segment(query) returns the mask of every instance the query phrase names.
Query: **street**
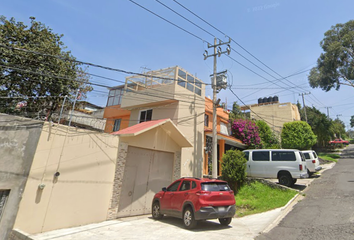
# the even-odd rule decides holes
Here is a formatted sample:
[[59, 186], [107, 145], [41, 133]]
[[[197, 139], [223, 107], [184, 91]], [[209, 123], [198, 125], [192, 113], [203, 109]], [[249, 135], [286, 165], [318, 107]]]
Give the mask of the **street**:
[[315, 240], [319, 239], [323, 240], [328, 239], [354, 239], [354, 146], [350, 144], [343, 152], [337, 164], [329, 171], [324, 172], [321, 177], [312, 183], [310, 188], [305, 192], [306, 196], [303, 200], [295, 205], [293, 209], [277, 226], [267, 233], [264, 233], [256, 238], [258, 240], [281, 239], [285, 238], [289, 240], [294, 239], [308, 239]]

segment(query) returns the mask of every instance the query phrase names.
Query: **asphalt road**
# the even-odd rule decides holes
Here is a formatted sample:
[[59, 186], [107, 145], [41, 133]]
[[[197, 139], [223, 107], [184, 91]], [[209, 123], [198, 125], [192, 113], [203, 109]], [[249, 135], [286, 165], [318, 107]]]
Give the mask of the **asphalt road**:
[[270, 232], [262, 234], [255, 239], [260, 240], [274, 240], [283, 239], [292, 240], [298, 239], [305, 240], [309, 239], [314, 240], [331, 240], [338, 239], [349, 240], [354, 240], [354, 145], [349, 145], [343, 152], [341, 157], [336, 165], [330, 170], [323, 173], [321, 177], [314, 181], [305, 193], [306, 195], [302, 201], [295, 205], [292, 211], [274, 228]]

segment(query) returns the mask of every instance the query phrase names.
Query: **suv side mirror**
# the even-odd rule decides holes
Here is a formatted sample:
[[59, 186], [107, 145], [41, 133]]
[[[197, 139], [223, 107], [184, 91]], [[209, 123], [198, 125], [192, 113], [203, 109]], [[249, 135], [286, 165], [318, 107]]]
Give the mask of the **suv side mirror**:
[[166, 189], [168, 188], [164, 187], [163, 186], [162, 191], [166, 192], [168, 190]]

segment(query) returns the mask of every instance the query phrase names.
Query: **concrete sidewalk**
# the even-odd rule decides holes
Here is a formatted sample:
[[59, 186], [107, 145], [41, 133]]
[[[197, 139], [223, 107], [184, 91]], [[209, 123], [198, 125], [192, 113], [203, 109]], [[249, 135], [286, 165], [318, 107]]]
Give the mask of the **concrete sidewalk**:
[[[205, 240], [212, 239], [233, 238], [243, 240], [253, 239], [261, 233], [270, 231], [273, 227], [277, 226], [280, 221], [287, 213], [291, 211], [294, 205], [304, 197], [298, 193], [286, 206], [266, 212], [238, 218], [234, 218], [230, 225], [226, 227], [219, 224], [218, 220], [201, 221], [195, 230], [186, 230], [183, 225], [182, 220], [170, 217], [165, 217], [161, 220], [157, 221], [152, 219], [151, 215], [147, 215], [135, 217], [124, 218], [72, 228], [58, 230], [32, 235], [27, 235], [22, 239], [31, 240], [47, 240], [51, 239], [60, 240], [93, 240], [134, 239], [179, 239], [183, 240], [200, 238]], [[315, 178], [298, 180], [295, 187], [298, 186], [300, 191], [305, 190]], [[335, 163], [324, 165], [320, 173], [333, 167]]]
[[183, 226], [182, 220], [170, 217], [165, 217], [161, 220], [156, 221], [151, 218], [151, 215], [147, 215], [136, 217], [125, 218], [73, 228], [52, 231], [44, 233], [28, 236], [27, 239], [40, 240], [47, 240], [51, 239], [60, 240], [93, 240], [134, 239], [179, 239], [183, 240], [190, 239], [219, 239], [232, 237], [239, 239], [254, 239], [261, 232], [267, 228], [276, 220], [281, 216], [286, 207], [283, 207], [264, 213], [248, 216], [241, 218], [234, 218], [230, 225], [226, 227], [219, 224], [218, 220], [212, 220], [200, 222], [195, 230], [186, 230]]

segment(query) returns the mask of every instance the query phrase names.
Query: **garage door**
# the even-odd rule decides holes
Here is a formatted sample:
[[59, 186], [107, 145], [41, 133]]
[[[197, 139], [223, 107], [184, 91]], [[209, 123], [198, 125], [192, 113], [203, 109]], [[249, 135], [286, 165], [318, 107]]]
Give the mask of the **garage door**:
[[173, 166], [173, 161], [174, 155], [171, 153], [156, 151], [133, 147], [129, 147], [127, 156], [125, 169], [123, 178], [122, 191], [120, 197], [118, 212], [118, 217], [132, 216], [145, 214], [149, 214], [151, 211], [151, 202], [153, 197], [156, 192], [160, 191], [162, 187], [167, 187], [172, 182]]

